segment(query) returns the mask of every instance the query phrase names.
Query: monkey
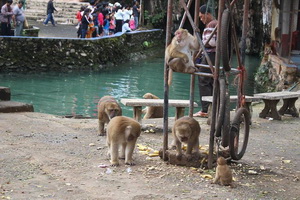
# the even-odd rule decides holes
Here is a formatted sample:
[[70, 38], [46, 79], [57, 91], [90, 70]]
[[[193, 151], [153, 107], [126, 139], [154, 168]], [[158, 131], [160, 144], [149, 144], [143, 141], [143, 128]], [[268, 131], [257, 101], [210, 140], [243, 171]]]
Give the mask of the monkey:
[[121, 116], [122, 114], [122, 110], [120, 106], [115, 99], [111, 96], [104, 96], [99, 100], [97, 108], [98, 110], [98, 116], [99, 134], [100, 136], [104, 136], [105, 134], [104, 126], [114, 117], [117, 116]]
[[179, 118], [174, 124], [172, 129], [172, 133], [174, 140], [173, 142], [176, 146], [177, 153], [176, 155], [177, 159], [181, 160], [182, 154], [182, 150], [181, 145], [182, 143], [187, 144], [187, 148], [186, 153], [187, 160], [191, 160], [191, 155], [193, 148], [199, 155], [199, 137], [201, 129], [199, 123], [193, 118], [189, 117], [185, 117]]
[[107, 136], [108, 154], [110, 157], [111, 166], [118, 166], [119, 164], [118, 155], [119, 157], [119, 146], [121, 149], [121, 154], [120, 159], [125, 159], [125, 164], [128, 165], [135, 165], [133, 162], [132, 156], [135, 146], [137, 139], [140, 135], [141, 131], [141, 125], [136, 121], [135, 120], [128, 117], [122, 116], [117, 116], [110, 120], [108, 124], [107, 129]]
[[214, 179], [213, 182], [215, 184], [219, 182], [221, 183], [219, 184], [226, 186], [231, 185], [232, 187], [232, 181], [233, 181], [232, 177], [232, 173], [231, 170], [227, 164], [227, 161], [223, 158], [225, 157], [219, 157], [217, 160], [216, 174]]
[[[147, 106], [146, 108], [142, 110], [142, 113], [145, 114], [143, 118], [143, 119], [158, 118], [162, 118], [163, 116], [163, 107], [161, 106]], [[143, 98], [146, 99], [158, 99], [160, 98], [150, 93], [147, 93], [143, 95]]]
[[180, 28], [175, 32], [175, 36], [173, 38], [171, 42], [168, 46], [165, 51], [165, 63], [170, 67], [169, 72], [169, 77], [168, 84], [171, 85], [172, 79], [172, 72], [193, 73], [199, 70], [194, 65], [193, 55], [194, 51], [199, 50], [199, 44], [196, 37], [191, 35], [188, 31], [188, 30]]

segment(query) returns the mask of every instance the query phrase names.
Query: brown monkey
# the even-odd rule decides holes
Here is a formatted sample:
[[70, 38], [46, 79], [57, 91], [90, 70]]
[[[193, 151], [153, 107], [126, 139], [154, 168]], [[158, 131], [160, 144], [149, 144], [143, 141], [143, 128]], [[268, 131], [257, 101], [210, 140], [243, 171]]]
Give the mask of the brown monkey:
[[172, 71], [186, 73], [193, 73], [199, 70], [194, 66], [194, 64], [193, 55], [194, 51], [199, 50], [199, 44], [196, 37], [191, 35], [186, 29], [181, 29], [180, 27], [175, 33], [175, 35], [171, 42], [166, 49], [165, 54], [165, 63], [170, 67], [169, 72], [169, 80], [168, 84], [170, 85], [172, 80]]
[[227, 164], [227, 162], [223, 157], [219, 157], [217, 160], [216, 174], [214, 179], [213, 182], [213, 183], [217, 183], [220, 182], [220, 184], [225, 186], [232, 185], [232, 174], [231, 170]]
[[191, 155], [193, 148], [198, 154], [199, 152], [199, 137], [201, 129], [199, 123], [194, 118], [188, 117], [183, 117], [176, 120], [176, 121], [172, 129], [172, 132], [174, 139], [173, 143], [176, 145], [177, 154], [176, 155], [178, 159], [181, 159], [182, 154], [182, 150], [181, 145], [183, 143], [187, 144], [187, 147], [186, 154], [188, 161], [191, 157]]
[[104, 136], [105, 134], [104, 127], [113, 117], [122, 115], [122, 110], [121, 108], [115, 99], [111, 96], [105, 96], [101, 98], [98, 103], [98, 118], [99, 130], [99, 134], [100, 136]]
[[[146, 108], [142, 110], [142, 113], [145, 114], [143, 118], [143, 119], [158, 118], [162, 118], [163, 116], [163, 107], [161, 106], [147, 106]], [[159, 99], [158, 97], [150, 93], [147, 93], [143, 95], [143, 98], [146, 99]]]
[[107, 136], [108, 154], [109, 154], [111, 158], [110, 163], [111, 161], [111, 166], [118, 166], [119, 164], [118, 158], [119, 152], [119, 147], [121, 147], [121, 154], [120, 158], [123, 159], [125, 158], [125, 164], [128, 165], [134, 165], [132, 158], [132, 156], [135, 146], [137, 139], [140, 135], [141, 131], [141, 126], [138, 122], [133, 119], [123, 116], [118, 116], [111, 119], [107, 127]]

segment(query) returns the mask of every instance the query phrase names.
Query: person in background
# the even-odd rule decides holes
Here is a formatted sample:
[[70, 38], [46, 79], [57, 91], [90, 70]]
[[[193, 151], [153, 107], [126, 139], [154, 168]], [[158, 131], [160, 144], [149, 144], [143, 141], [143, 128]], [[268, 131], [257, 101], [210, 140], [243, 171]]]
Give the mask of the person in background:
[[48, 4], [47, 5], [47, 17], [43, 24], [46, 26], [47, 26], [49, 19], [54, 27], [55, 26], [55, 22], [53, 16], [54, 11], [58, 12], [57, 11], [54, 6], [53, 4], [53, 0], [49, 0]]
[[99, 31], [99, 35], [100, 37], [103, 36], [103, 28], [104, 20], [104, 16], [102, 12], [103, 10], [102, 11], [101, 7], [97, 8], [101, 10], [100, 11], [98, 15], [98, 21]]
[[1, 27], [1, 35], [4, 36], [10, 36], [11, 34], [11, 21], [14, 17], [13, 12], [11, 5], [12, 4], [12, 0], [8, 0], [5, 2], [7, 3], [2, 6], [0, 15]]
[[139, 24], [139, 20], [140, 10], [139, 2], [137, 1], [135, 1], [135, 3], [132, 9], [133, 10], [133, 14], [135, 22], [135, 28], [137, 29]]
[[126, 20], [130, 20], [130, 16], [132, 15], [132, 8], [129, 6], [127, 4], [123, 10], [123, 19], [124, 23]]
[[78, 25], [76, 27], [78, 30], [81, 22], [81, 20], [82, 16], [84, 11], [86, 7], [85, 6], [81, 6], [80, 10], [78, 10], [76, 14], [76, 18], [78, 21]]
[[16, 36], [20, 36], [22, 34], [23, 26], [25, 19], [25, 17], [24, 12], [22, 8], [24, 4], [25, 3], [21, 0], [18, 3], [13, 9], [14, 16], [15, 16], [13, 20], [14, 22], [15, 30], [14, 35]]
[[100, 12], [100, 9], [96, 9], [92, 15], [93, 17], [93, 21], [95, 29], [94, 34], [93, 32], [93, 37], [100, 37], [99, 32], [99, 23], [98, 16]]
[[123, 16], [122, 7], [117, 4], [116, 8], [115, 15], [114, 14], [116, 21], [116, 32], [122, 32], [123, 18]]
[[132, 31], [129, 26], [129, 20], [126, 20], [123, 25], [122, 28], [122, 33], [128, 32]]
[[134, 16], [132, 15], [129, 21], [129, 26], [131, 30], [135, 30], [136, 29], [135, 26]]
[[82, 33], [81, 34], [81, 38], [85, 38], [87, 33], [87, 32], [91, 19], [89, 18], [91, 10], [88, 8], [87, 7], [84, 11], [81, 22]]
[[110, 22], [109, 31], [109, 35], [113, 35], [115, 32], [115, 26], [116, 28], [114, 15], [113, 12], [110, 17]]
[[105, 36], [109, 35], [109, 31], [110, 21], [110, 17], [108, 13], [105, 17], [103, 29], [104, 35]]
[[[212, 96], [213, 92], [213, 85], [214, 79], [211, 77], [202, 76], [198, 76], [199, 91], [200, 95], [200, 100], [202, 109], [198, 112], [193, 115], [195, 117], [208, 117], [208, 108], [210, 103], [205, 101], [202, 101], [202, 96]], [[205, 26], [205, 28], [202, 35], [203, 43], [205, 43], [213, 30], [217, 25], [217, 19], [216, 21], [211, 13], [211, 12], [210, 8], [205, 5], [201, 5], [199, 12], [199, 15], [200, 19]], [[213, 65], [214, 65], [215, 61], [216, 47], [216, 35], [213, 36], [213, 37], [205, 47], [205, 49]], [[199, 63], [203, 64], [208, 65], [206, 58], [203, 53], [200, 63], [198, 59], [197, 59], [196, 63]], [[211, 73], [211, 70], [206, 68], [200, 68], [200, 72]]]

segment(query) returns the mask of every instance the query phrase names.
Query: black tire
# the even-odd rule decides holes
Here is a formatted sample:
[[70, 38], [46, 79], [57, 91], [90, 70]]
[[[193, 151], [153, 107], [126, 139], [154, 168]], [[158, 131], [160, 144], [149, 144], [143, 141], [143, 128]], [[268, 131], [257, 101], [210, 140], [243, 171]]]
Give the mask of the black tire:
[[[231, 125], [230, 132], [230, 137], [229, 146], [231, 158], [234, 160], [240, 160], [243, 156], [246, 150], [248, 142], [250, 125], [250, 116], [249, 112], [246, 108], [240, 107], [237, 111]], [[243, 135], [240, 133], [241, 126], [243, 126], [244, 138], [242, 139], [239, 137]], [[239, 150], [239, 145], [241, 145], [241, 147]]]
[[225, 101], [226, 102], [225, 109], [225, 114], [223, 123], [222, 132], [222, 145], [223, 147], [227, 147], [229, 144], [229, 140], [230, 124], [230, 101], [229, 88], [230, 87], [226, 86], [226, 90]]
[[228, 72], [229, 71], [231, 70], [230, 64], [231, 52], [231, 42], [230, 25], [231, 27], [230, 18], [230, 13], [228, 9], [225, 9], [223, 12], [222, 16], [221, 25], [221, 53], [222, 57], [223, 69]]
[[225, 115], [226, 101], [226, 85], [224, 77], [219, 79], [220, 91], [218, 111], [216, 127], [216, 137], [220, 137], [221, 135], [222, 128], [224, 120]]

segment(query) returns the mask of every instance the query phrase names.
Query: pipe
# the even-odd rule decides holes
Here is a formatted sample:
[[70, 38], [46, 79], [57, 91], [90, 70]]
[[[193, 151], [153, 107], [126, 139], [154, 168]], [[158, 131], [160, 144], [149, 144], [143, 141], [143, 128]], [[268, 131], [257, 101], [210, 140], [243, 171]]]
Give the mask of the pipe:
[[[168, 160], [167, 159], [166, 152], [168, 148], [168, 111], [169, 91], [168, 79], [169, 79], [168, 73], [170, 69], [169, 68], [166, 62], [164, 64], [164, 102], [163, 121], [163, 154], [162, 156], [164, 161]], [[172, 20], [172, 10], [173, 0], [168, 0], [167, 11], [167, 18], [166, 37], [166, 47], [168, 46], [171, 40], [171, 36]]]

